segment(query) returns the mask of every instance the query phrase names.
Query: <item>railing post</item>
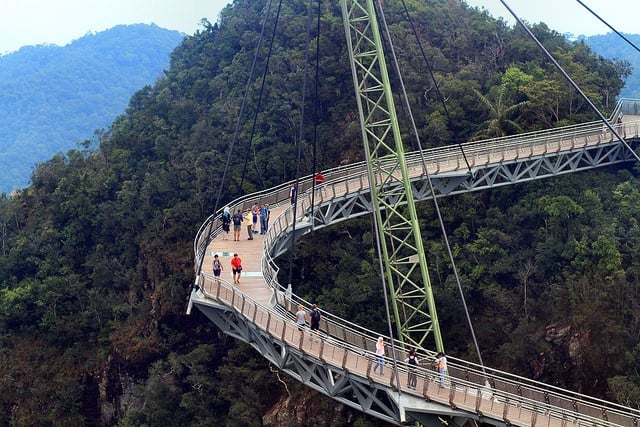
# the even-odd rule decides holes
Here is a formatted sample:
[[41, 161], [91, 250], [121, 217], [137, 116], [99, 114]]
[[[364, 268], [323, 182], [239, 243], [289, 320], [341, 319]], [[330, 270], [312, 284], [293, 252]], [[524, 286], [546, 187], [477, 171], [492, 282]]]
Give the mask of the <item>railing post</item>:
[[269, 311], [267, 314], [267, 321], [266, 330], [268, 334], [269, 332], [270, 325], [271, 319], [271, 314]]
[[449, 401], [450, 408], [457, 409], [457, 405], [455, 403], [455, 394], [457, 386], [455, 382], [454, 381], [450, 379], [449, 384], [450, 384]]
[[481, 407], [482, 399], [482, 392], [480, 388], [478, 388], [476, 392], [477, 396], [476, 397], [476, 401], [475, 410], [476, 414], [477, 414], [482, 417], [484, 415], [483, 414], [480, 408]]
[[505, 397], [503, 411], [503, 420], [506, 424], [507, 425], [511, 425], [511, 423], [508, 418], [508, 413], [510, 402], [509, 404], [509, 399], [508, 395], [506, 396]]
[[320, 341], [320, 345], [319, 354], [318, 356], [321, 361], [325, 362], [324, 358], [323, 357], [323, 353], [325, 345], [325, 342], [323, 338], [321, 337]]
[[531, 425], [531, 427], [535, 427], [536, 425], [538, 413], [538, 409], [535, 404], [532, 407]]

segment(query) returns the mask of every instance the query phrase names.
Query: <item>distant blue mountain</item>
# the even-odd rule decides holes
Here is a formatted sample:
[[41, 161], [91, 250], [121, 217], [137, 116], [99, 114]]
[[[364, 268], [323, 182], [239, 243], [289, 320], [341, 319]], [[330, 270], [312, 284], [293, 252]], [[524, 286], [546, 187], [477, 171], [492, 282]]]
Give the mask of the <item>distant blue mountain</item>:
[[91, 140], [96, 130], [105, 129], [125, 110], [132, 95], [145, 86], [153, 84], [169, 66], [170, 54], [181, 42], [185, 35], [177, 31], [166, 30], [154, 25], [137, 24], [118, 26], [103, 32], [87, 35], [63, 47], [51, 45], [28, 46], [12, 53], [0, 56], [0, 166], [0, 193], [27, 186], [35, 163], [50, 159], [54, 154], [78, 147], [78, 142]]
[[[619, 59], [628, 61], [631, 65], [633, 69], [633, 74], [628, 77], [625, 88], [622, 91], [622, 96], [628, 98], [640, 98], [640, 53], [617, 34], [612, 32], [605, 35], [598, 35], [586, 37], [582, 36], [579, 39], [584, 39], [585, 43], [596, 53], [607, 59]], [[640, 47], [640, 34], [623, 34], [625, 38], [632, 42], [636, 47]]]

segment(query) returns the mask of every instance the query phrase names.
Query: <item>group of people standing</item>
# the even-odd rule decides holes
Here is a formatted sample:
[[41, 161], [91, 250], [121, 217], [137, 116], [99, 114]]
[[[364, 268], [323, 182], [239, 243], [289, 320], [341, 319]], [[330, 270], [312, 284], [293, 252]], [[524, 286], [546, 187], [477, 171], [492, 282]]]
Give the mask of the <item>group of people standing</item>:
[[[228, 206], [224, 208], [221, 218], [223, 234], [223, 240], [228, 240], [228, 236], [230, 232], [231, 226], [233, 223], [233, 233], [234, 241], [240, 241], [242, 223], [246, 221], [247, 227], [248, 240], [253, 240], [254, 233], [264, 235], [268, 230], [270, 215], [270, 210], [267, 204], [259, 205], [256, 201], [252, 208], [247, 208], [244, 214], [240, 208], [232, 215]], [[260, 224], [260, 230], [258, 230], [258, 224]]]

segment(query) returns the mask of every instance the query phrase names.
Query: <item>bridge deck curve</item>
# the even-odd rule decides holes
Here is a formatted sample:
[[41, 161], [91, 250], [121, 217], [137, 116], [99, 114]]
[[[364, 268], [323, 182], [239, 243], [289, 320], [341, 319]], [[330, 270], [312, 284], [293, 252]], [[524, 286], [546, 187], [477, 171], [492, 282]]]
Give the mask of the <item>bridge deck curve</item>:
[[[546, 426], [580, 425], [625, 426], [639, 425], [640, 412], [557, 389], [493, 370], [488, 371], [467, 362], [452, 359], [446, 389], [439, 388], [435, 372], [425, 365], [419, 369], [416, 390], [405, 387], [409, 367], [402, 363], [405, 351], [398, 342], [394, 357], [388, 358], [389, 367], [383, 375], [372, 374], [372, 351], [376, 333], [362, 330], [328, 314], [321, 339], [313, 341], [307, 332], [300, 338], [292, 313], [299, 299], [286, 293], [277, 283], [277, 270], [273, 266], [274, 247], [281, 252], [287, 248], [287, 236], [292, 236], [294, 212], [287, 198], [288, 184], [270, 192], [248, 196], [234, 204], [234, 209], [245, 209], [252, 203], [277, 202], [271, 209], [270, 231], [266, 235], [256, 234], [249, 241], [245, 223], [242, 228], [240, 241], [234, 241], [232, 234], [225, 241], [213, 216], [208, 232], [212, 239], [204, 244], [201, 235], [196, 241], [196, 252], [205, 248], [204, 261], [190, 300], [190, 307], [194, 304], [227, 333], [250, 343], [279, 367], [300, 380], [337, 400], [394, 423], [402, 423], [409, 419], [427, 421], [438, 415], [482, 421], [495, 425]], [[570, 138], [559, 140], [553, 148], [545, 138], [487, 144], [484, 152], [470, 150], [472, 163], [479, 170], [495, 163], [526, 161], [537, 156], [552, 156], [567, 151], [586, 150], [589, 146], [613, 143], [602, 131], [591, 126], [573, 134]], [[325, 191], [311, 194], [310, 179], [300, 182], [300, 197], [296, 206], [296, 237], [311, 230], [310, 219], [317, 220], [313, 206], [325, 206], [325, 211], [357, 192], [365, 194], [368, 184], [363, 181], [362, 170], [346, 172], [326, 173]], [[447, 162], [427, 163], [430, 177], [465, 171], [459, 161], [450, 161], [457, 147], [447, 148]], [[243, 274], [239, 284], [232, 286], [230, 257], [237, 252], [243, 260]], [[224, 267], [223, 278], [219, 283], [213, 279], [211, 263], [214, 252], [220, 255]], [[624, 124], [617, 126], [626, 135], [638, 138], [638, 122], [628, 115]], [[363, 395], [355, 398], [348, 397], [355, 389]], [[414, 165], [414, 173], [418, 176], [425, 173]], [[433, 354], [422, 354], [424, 360]]]

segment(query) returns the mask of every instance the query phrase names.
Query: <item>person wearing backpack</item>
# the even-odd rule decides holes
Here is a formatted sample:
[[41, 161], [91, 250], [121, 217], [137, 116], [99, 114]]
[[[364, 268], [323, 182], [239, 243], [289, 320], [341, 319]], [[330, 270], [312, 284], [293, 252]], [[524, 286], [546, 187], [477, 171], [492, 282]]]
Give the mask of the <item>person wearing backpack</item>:
[[313, 335], [316, 335], [319, 339], [319, 330], [320, 324], [321, 314], [316, 304], [312, 304], [312, 308], [309, 315], [310, 319], [310, 328], [312, 336], [312, 341], [313, 339]]
[[418, 360], [415, 349], [411, 349], [408, 354], [407, 359], [406, 357], [405, 362], [409, 364], [408, 371], [407, 387], [415, 390], [417, 382], [417, 375], [416, 368], [418, 364]]
[[447, 360], [445, 355], [443, 352], [439, 352], [436, 359], [434, 360], [434, 364], [435, 364], [439, 373], [440, 388], [445, 388], [445, 377], [447, 370]]
[[229, 207], [225, 207], [221, 217], [222, 227], [223, 233], [223, 240], [228, 240], [228, 235], [230, 231], [231, 218], [230, 209]]
[[240, 241], [241, 224], [243, 220], [243, 216], [241, 211], [239, 208], [238, 211], [233, 215], [232, 220], [234, 227], [234, 241]]

